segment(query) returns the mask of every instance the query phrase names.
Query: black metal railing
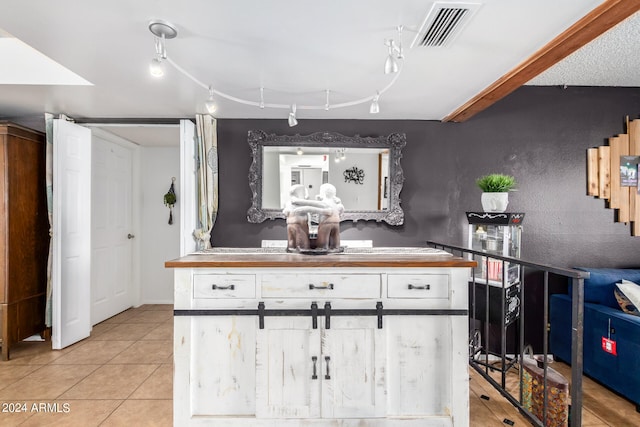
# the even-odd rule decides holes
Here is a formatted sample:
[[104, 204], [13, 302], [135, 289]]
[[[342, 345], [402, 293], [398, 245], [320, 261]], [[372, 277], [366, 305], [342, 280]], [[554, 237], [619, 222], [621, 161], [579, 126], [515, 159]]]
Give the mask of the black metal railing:
[[[512, 257], [497, 255], [448, 244], [428, 241], [429, 246], [447, 251], [455, 255], [476, 259], [479, 263], [478, 267], [472, 269], [472, 273], [469, 279], [471, 287], [469, 319], [476, 319], [476, 282], [489, 283], [489, 269], [497, 262], [502, 268], [498, 268], [497, 287], [501, 287], [500, 316], [500, 350], [497, 354], [486, 345], [476, 348], [475, 330], [470, 330], [470, 365], [526, 416], [535, 426], [546, 426], [549, 415], [548, 409], [549, 399], [548, 375], [549, 293], [549, 274], [556, 275], [571, 280], [572, 288], [571, 363], [571, 371], [569, 420], [572, 427], [582, 427], [582, 401], [583, 341], [584, 279], [590, 278], [588, 272], [545, 265]], [[542, 354], [537, 359], [543, 372], [543, 386], [544, 394], [542, 415], [537, 417], [531, 410], [531, 406], [524, 406], [522, 361], [525, 356], [525, 308], [524, 299], [527, 289], [524, 270], [542, 272], [543, 278], [543, 320], [539, 326], [542, 333]], [[506, 288], [518, 283], [517, 296], [519, 303], [517, 319], [512, 323], [517, 325], [517, 351], [511, 355], [507, 355], [506, 346], [506, 327], [509, 319], [505, 319]], [[517, 397], [507, 390], [506, 382], [508, 371], [516, 366], [520, 365]], [[490, 311], [489, 306], [490, 287], [486, 286], [484, 304], [484, 325], [485, 339], [489, 338]], [[512, 266], [517, 266], [517, 277], [508, 277]], [[489, 362], [491, 356], [498, 356], [499, 367]], [[476, 268], [483, 270], [481, 276], [485, 275], [486, 279], [477, 279]], [[499, 382], [490, 374], [499, 370], [501, 374]]]

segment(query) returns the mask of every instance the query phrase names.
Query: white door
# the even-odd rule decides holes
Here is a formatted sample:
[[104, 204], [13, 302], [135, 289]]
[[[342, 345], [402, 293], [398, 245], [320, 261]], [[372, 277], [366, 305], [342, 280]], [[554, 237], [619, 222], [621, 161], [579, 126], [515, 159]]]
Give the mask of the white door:
[[[255, 379], [256, 369], [255, 332], [257, 328], [257, 318], [253, 316], [197, 316], [186, 318], [178, 316], [176, 322], [188, 322], [188, 336], [178, 346], [185, 348], [190, 352], [185, 361], [189, 368], [188, 374], [175, 376], [176, 389], [189, 389], [188, 400], [185, 405], [190, 417], [210, 416], [231, 417], [246, 417], [255, 415], [256, 384]], [[184, 330], [176, 323], [178, 334]], [[183, 400], [185, 396], [175, 397]]]
[[322, 390], [322, 418], [359, 418], [382, 417], [386, 416], [385, 370], [386, 360], [385, 329], [377, 329], [377, 318], [372, 316], [364, 317], [339, 317], [331, 318], [331, 329], [322, 329], [322, 369], [323, 373]]
[[133, 246], [132, 241], [134, 237], [132, 225], [132, 163], [133, 155], [131, 149], [94, 135], [93, 139], [92, 174], [92, 249], [91, 324], [94, 325], [127, 309], [132, 306], [132, 264]]
[[91, 249], [91, 130], [62, 120], [54, 120], [53, 131], [54, 156], [53, 161], [53, 218], [52, 233], [53, 249], [52, 278], [52, 349], [61, 349], [89, 336], [91, 327], [90, 318]]
[[322, 168], [305, 168], [301, 169], [303, 175], [302, 182], [307, 189], [308, 193], [308, 198], [312, 200], [316, 200], [316, 196], [319, 195], [319, 189], [322, 183]]
[[265, 328], [257, 331], [256, 344], [256, 416], [264, 418], [316, 418], [320, 416], [320, 383], [323, 377], [321, 372], [320, 329], [311, 329], [311, 318], [287, 317], [267, 317], [265, 321]]
[[[386, 373], [389, 399], [388, 414], [394, 416], [415, 416], [419, 417], [428, 415], [451, 416], [451, 408], [456, 406], [453, 401], [463, 398], [453, 394], [451, 373], [456, 371], [452, 347], [455, 340], [464, 341], [463, 336], [455, 335], [451, 320], [452, 316], [390, 316], [384, 319], [389, 341], [388, 352], [388, 369]], [[424, 381], [413, 381], [421, 377]]]

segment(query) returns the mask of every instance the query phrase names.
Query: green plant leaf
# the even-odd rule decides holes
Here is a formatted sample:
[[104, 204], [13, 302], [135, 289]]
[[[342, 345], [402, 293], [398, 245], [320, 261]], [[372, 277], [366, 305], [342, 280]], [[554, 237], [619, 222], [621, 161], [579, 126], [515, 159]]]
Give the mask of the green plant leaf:
[[483, 192], [506, 192], [510, 191], [515, 188], [517, 184], [515, 179], [513, 176], [501, 174], [493, 173], [481, 177], [476, 180], [476, 183]]
[[169, 192], [164, 195], [164, 204], [168, 206], [172, 206], [175, 205], [176, 201], [176, 196], [174, 193], [170, 192]]

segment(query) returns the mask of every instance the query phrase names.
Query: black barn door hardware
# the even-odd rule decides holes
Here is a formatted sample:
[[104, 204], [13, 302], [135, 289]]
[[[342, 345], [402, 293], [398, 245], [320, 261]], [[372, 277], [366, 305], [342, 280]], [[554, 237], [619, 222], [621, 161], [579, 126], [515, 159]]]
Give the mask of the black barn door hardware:
[[316, 302], [312, 302], [309, 309], [266, 309], [265, 302], [258, 302], [258, 310], [248, 309], [174, 309], [174, 316], [258, 316], [260, 329], [264, 329], [265, 317], [285, 317], [294, 316], [301, 317], [310, 316], [312, 319], [312, 327], [317, 330], [317, 317], [321, 316], [325, 316], [325, 329], [330, 329], [331, 323], [331, 316], [373, 316], [377, 317], [377, 325], [378, 329], [383, 329], [383, 316], [421, 315], [438, 316], [468, 316], [468, 309], [384, 309], [381, 301], [376, 302], [376, 309], [333, 309], [330, 302], [325, 302], [323, 309], [319, 309]]

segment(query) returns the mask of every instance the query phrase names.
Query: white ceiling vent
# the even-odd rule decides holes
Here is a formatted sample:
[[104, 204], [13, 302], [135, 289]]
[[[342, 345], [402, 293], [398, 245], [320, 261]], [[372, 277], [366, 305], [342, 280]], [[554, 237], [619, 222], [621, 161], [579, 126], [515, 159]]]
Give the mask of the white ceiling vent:
[[416, 46], [433, 47], [439, 47], [448, 45], [460, 32], [479, 8], [482, 4], [474, 3], [463, 3], [435, 2], [428, 13], [411, 45], [411, 49]]

